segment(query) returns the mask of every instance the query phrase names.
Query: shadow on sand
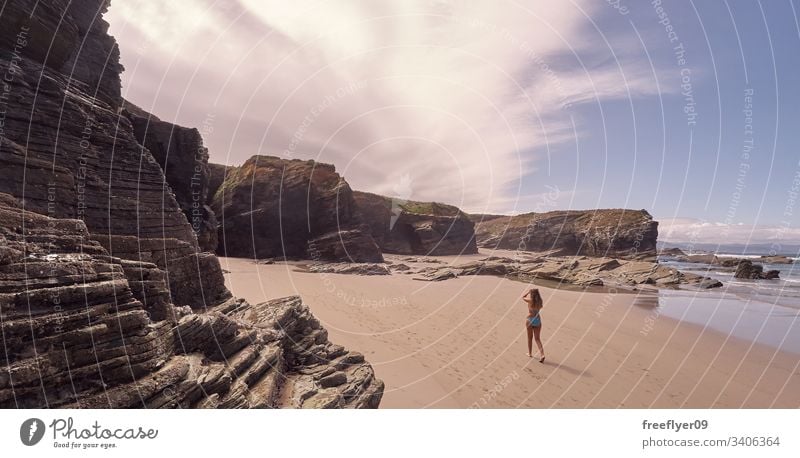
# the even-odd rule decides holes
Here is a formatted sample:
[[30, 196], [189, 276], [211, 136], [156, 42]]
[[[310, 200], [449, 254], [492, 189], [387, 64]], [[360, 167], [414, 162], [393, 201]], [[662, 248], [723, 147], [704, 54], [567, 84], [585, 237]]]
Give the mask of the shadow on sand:
[[563, 363], [554, 362], [548, 359], [546, 359], [543, 363], [539, 363], [538, 359], [534, 358], [524, 367], [529, 371], [538, 366], [543, 366], [551, 368], [557, 371], [563, 371], [567, 373], [575, 376], [588, 377], [592, 377], [592, 374], [587, 370], [579, 370], [567, 365]]

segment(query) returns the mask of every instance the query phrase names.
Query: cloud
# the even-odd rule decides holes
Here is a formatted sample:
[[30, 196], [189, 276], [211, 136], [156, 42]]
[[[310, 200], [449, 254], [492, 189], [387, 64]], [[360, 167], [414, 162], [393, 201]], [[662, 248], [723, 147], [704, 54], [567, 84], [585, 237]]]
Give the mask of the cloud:
[[800, 243], [800, 228], [773, 225], [728, 224], [720, 222], [712, 222], [691, 218], [668, 218], [659, 220], [659, 241], [676, 243], [745, 244], [756, 244], [771, 243], [780, 244], [795, 244]]
[[589, 30], [586, 14], [604, 5], [597, 3], [538, 2], [529, 6], [508, 3], [431, 0], [409, 0], [400, 2], [297, 0], [242, 0], [238, 2], [132, 0], [112, 2], [108, 17], [128, 71], [123, 76], [126, 97], [163, 118], [196, 126], [213, 117], [213, 131], [205, 135], [214, 162], [238, 164], [257, 153], [333, 162], [354, 188], [388, 195], [404, 179], [412, 183], [410, 199], [444, 201], [474, 212], [529, 211], [535, 203], [520, 194], [520, 181], [533, 172], [543, 151], [575, 140], [574, 119], [570, 110], [579, 104], [655, 94], [657, 88], [647, 61], [622, 55], [613, 56]]

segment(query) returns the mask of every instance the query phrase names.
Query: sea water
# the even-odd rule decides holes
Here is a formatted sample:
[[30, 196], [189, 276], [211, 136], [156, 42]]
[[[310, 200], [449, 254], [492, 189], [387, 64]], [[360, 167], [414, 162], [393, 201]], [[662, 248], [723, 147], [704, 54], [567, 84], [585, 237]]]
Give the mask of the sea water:
[[[735, 278], [733, 269], [704, 264], [678, 262], [665, 257], [658, 262], [685, 272], [707, 276], [722, 281], [723, 287], [710, 290], [689, 291], [685, 290], [660, 290], [657, 297], [658, 312], [667, 316], [690, 322], [734, 336], [800, 354], [800, 264], [763, 264], [765, 270], [779, 270], [781, 279], [772, 280], [744, 280]], [[754, 255], [748, 256], [722, 254], [717, 257], [759, 258]], [[643, 300], [642, 305], [653, 306], [652, 301], [648, 305]], [[753, 262], [760, 264], [756, 258]]]

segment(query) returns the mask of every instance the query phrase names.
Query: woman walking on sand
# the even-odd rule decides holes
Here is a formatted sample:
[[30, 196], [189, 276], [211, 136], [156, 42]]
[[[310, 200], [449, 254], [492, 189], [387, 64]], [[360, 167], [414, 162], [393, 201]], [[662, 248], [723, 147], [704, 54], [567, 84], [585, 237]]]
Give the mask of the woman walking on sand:
[[525, 322], [527, 333], [527, 339], [528, 357], [532, 357], [532, 340], [535, 339], [537, 345], [540, 353], [539, 363], [543, 363], [545, 359], [544, 350], [540, 337], [542, 324], [540, 314], [543, 304], [543, 300], [538, 289], [531, 289], [521, 298], [527, 303], [528, 309], [528, 315]]

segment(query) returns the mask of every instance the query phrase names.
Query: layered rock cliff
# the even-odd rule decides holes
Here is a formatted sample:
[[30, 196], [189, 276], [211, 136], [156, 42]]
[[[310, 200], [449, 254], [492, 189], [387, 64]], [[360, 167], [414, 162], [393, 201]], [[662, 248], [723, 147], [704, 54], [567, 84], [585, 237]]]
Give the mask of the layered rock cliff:
[[197, 237], [200, 250], [214, 252], [217, 246], [217, 221], [214, 213], [207, 203], [209, 188], [209, 153], [197, 128], [187, 128], [163, 121], [126, 100], [123, 112], [132, 124], [136, 140], [150, 152], [163, 171], [168, 184]]
[[0, 96], [0, 319], [6, 351], [0, 357], [0, 407], [377, 407], [384, 387], [361, 357], [327, 341], [327, 334], [297, 297], [253, 305], [234, 299], [225, 287], [219, 263], [215, 255], [202, 252], [196, 234], [174, 194], [163, 169], [176, 165], [165, 155], [161, 165], [145, 144], [180, 143], [192, 152], [202, 141], [188, 130], [162, 125], [156, 136], [136, 136], [136, 117], [124, 109], [120, 93], [118, 51], [101, 17], [108, 5], [104, 0], [54, 1], [21, 0], [5, 4], [0, 13], [0, 74], [4, 75]]
[[221, 186], [225, 179], [229, 170], [231, 170], [236, 167], [226, 165], [210, 163], [209, 162], [208, 167], [209, 172], [208, 177], [208, 182], [207, 199], [206, 203], [210, 206], [217, 191]]
[[472, 216], [476, 222], [476, 236], [478, 244], [483, 247], [542, 252], [563, 256], [570, 255], [605, 256], [628, 258], [654, 258], [656, 254], [656, 243], [658, 235], [658, 224], [646, 210], [609, 209], [607, 210], [575, 211], [554, 211], [484, 219], [478, 215]]
[[[327, 341], [327, 334], [299, 298], [294, 297], [253, 305], [230, 297], [198, 314], [189, 308], [169, 305], [170, 290], [163, 271], [152, 263], [109, 256], [80, 220], [56, 219], [25, 211], [17, 200], [6, 194], [0, 194], [0, 307], [4, 352], [0, 354], [0, 407], [34, 408], [49, 407], [111, 408], [210, 407], [377, 407], [384, 388], [362, 356]], [[164, 320], [154, 320], [152, 315], [166, 307], [170, 310]]]
[[336, 172], [334, 166], [313, 161], [289, 160], [271, 156], [253, 156], [239, 167], [217, 168], [215, 174], [224, 174], [224, 180], [217, 189], [212, 201], [212, 208], [220, 220], [219, 246], [218, 253], [229, 256], [257, 258], [283, 257], [356, 262], [383, 262], [380, 249], [356, 216], [353, 193], [346, 181]]
[[254, 156], [238, 167], [209, 164], [209, 189], [215, 193], [210, 198], [212, 209], [220, 221], [218, 254], [230, 256], [264, 258], [276, 257], [305, 258], [324, 261], [367, 262], [383, 262], [381, 252], [400, 254], [445, 255], [477, 252], [473, 222], [456, 207], [445, 204], [395, 200], [369, 193], [353, 191], [343, 177], [336, 173], [334, 166], [313, 161], [289, 160], [271, 156]]
[[448, 255], [477, 253], [474, 229], [474, 224], [465, 213], [461, 212], [457, 207], [433, 202], [421, 202], [393, 199], [374, 194], [362, 192], [354, 192], [356, 208], [356, 216], [369, 225], [372, 236], [384, 252], [396, 254], [431, 255]]

